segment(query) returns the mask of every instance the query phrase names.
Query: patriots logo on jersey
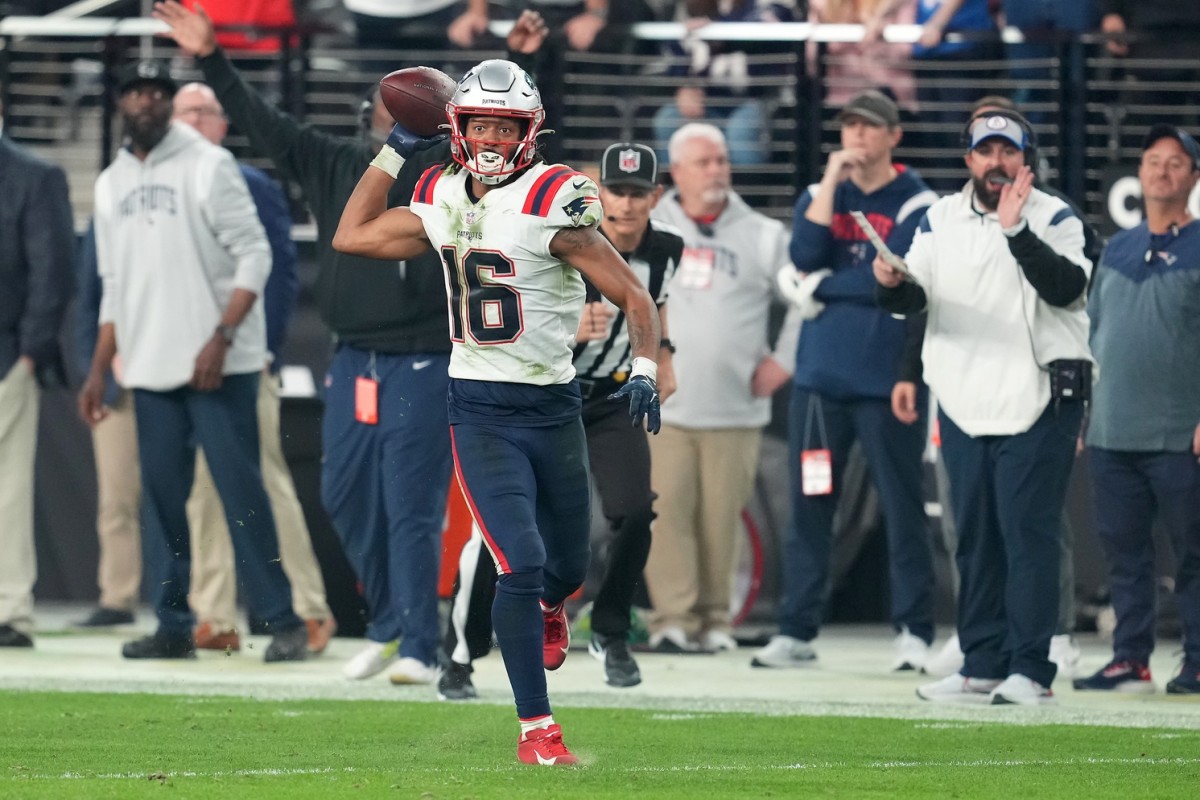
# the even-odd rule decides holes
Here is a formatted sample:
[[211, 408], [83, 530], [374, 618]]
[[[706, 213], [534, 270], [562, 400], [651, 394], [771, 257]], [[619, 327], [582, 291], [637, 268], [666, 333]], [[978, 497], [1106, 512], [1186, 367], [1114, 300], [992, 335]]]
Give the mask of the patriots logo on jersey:
[[563, 210], [571, 220], [573, 224], [578, 225], [590, 206], [596, 202], [598, 198], [590, 196], [581, 196], [574, 199], [562, 207]]

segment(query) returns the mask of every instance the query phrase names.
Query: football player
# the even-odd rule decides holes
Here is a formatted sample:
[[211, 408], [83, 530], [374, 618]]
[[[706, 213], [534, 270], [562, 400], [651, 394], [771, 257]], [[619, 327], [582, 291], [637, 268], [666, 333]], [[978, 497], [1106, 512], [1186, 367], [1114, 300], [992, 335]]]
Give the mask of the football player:
[[342, 252], [384, 259], [411, 258], [433, 246], [445, 267], [452, 345], [448, 402], [455, 471], [500, 577], [491, 616], [522, 724], [517, 758], [526, 764], [576, 764], [551, 714], [544, 669], [557, 669], [564, 661], [570, 638], [563, 601], [583, 583], [589, 555], [589, 482], [580, 393], [571, 356], [585, 297], [584, 276], [625, 314], [633, 356], [630, 377], [613, 396], [629, 399], [633, 424], [658, 432], [659, 406], [656, 378], [660, 331], [656, 305], [631, 269], [596, 228], [603, 214], [595, 182], [570, 168], [541, 162], [536, 145], [545, 115], [538, 89], [526, 73], [510, 61], [486, 60], [467, 73], [447, 107], [453, 165], [428, 169], [419, 180], [410, 207], [387, 209], [387, 193], [406, 158], [434, 144], [397, 126], [348, 201], [333, 243]]

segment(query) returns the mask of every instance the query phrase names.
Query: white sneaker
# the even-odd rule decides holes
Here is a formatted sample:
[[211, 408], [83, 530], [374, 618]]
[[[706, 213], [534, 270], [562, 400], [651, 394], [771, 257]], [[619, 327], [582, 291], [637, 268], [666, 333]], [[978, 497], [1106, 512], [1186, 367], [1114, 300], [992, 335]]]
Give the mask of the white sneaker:
[[702, 649], [715, 652], [730, 651], [736, 651], [738, 647], [737, 641], [727, 632], [713, 629], [704, 632], [701, 638], [700, 645]]
[[694, 652], [699, 648], [689, 640], [685, 631], [680, 626], [666, 626], [652, 633], [649, 638], [649, 645], [652, 650], [665, 653], [671, 653]]
[[991, 692], [991, 704], [996, 705], [1012, 704], [1025, 705], [1048, 705], [1057, 703], [1052, 691], [1023, 675], [1013, 674]]
[[946, 677], [957, 673], [964, 667], [964, 656], [962, 652], [957, 634], [950, 638], [936, 654], [928, 657], [921, 670], [924, 673], [936, 677]]
[[389, 671], [388, 677], [390, 682], [395, 685], [419, 685], [432, 683], [437, 677], [438, 673], [435, 667], [427, 665], [412, 657], [404, 657], [399, 659]]
[[985, 704], [989, 702], [992, 693], [1002, 682], [995, 679], [986, 679], [972, 678], [956, 673], [934, 682], [923, 685], [916, 690], [917, 697], [932, 702]]
[[778, 668], [813, 666], [818, 656], [810, 643], [785, 635], [774, 635], [768, 644], [757, 651], [751, 661], [751, 666], [755, 667]]
[[397, 658], [399, 642], [394, 640], [389, 642], [377, 642], [369, 641], [366, 646], [343, 666], [342, 672], [344, 677], [351, 680], [361, 680], [369, 678], [381, 672]]
[[1052, 636], [1049, 651], [1049, 660], [1057, 665], [1059, 675], [1069, 679], [1081, 676], [1079, 671], [1081, 656], [1081, 650], [1068, 633]]
[[921, 639], [911, 634], [905, 625], [894, 641], [895, 658], [892, 664], [892, 671], [921, 671], [929, 659], [929, 646]]

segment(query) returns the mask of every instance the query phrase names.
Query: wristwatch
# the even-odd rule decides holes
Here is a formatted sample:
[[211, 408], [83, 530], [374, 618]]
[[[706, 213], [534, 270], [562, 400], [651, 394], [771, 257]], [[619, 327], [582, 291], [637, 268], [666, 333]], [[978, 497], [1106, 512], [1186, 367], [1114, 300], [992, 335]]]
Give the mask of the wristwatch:
[[219, 324], [215, 329], [215, 333], [224, 341], [227, 346], [232, 346], [237, 332], [237, 327], [232, 325]]
[[676, 347], [669, 338], [664, 337], [660, 339], [660, 349], [664, 349], [672, 354], [676, 354]]

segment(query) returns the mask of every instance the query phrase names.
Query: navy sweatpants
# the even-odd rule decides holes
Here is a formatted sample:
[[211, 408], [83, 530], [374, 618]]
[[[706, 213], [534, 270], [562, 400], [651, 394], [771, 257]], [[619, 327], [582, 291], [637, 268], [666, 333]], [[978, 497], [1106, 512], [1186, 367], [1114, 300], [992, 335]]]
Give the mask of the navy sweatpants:
[[[437, 594], [442, 532], [451, 471], [446, 399], [449, 356], [445, 354], [392, 355], [369, 352], [343, 345], [337, 352], [326, 376], [323, 427], [322, 499], [350, 563], [363, 586], [369, 619], [366, 638], [379, 643], [401, 638], [400, 655], [435, 664], [438, 635]], [[364, 424], [355, 420], [355, 382], [360, 376], [378, 379], [378, 425]]]
[[950, 481], [951, 502], [958, 532], [956, 559], [961, 578], [958, 605], [958, 632], [965, 659], [962, 675], [983, 679], [1002, 679], [1018, 673], [1048, 688], [1056, 675], [1056, 665], [1048, 659], [1050, 639], [1055, 634], [1058, 614], [1061, 517], [1083, 413], [1082, 402], [1051, 403], [1029, 430], [1015, 435], [970, 437], [943, 412], [939, 414], [943, 453]]
[[[834, 517], [849, 451], [856, 438], [861, 444], [881, 500], [889, 546], [889, 580], [891, 591], [891, 617], [894, 627], [906, 626], [912, 634], [930, 643], [934, 633], [932, 606], [934, 578], [931, 536], [922, 501], [922, 454], [925, 444], [925, 424], [918, 422], [907, 426], [896, 419], [887, 400], [875, 399], [837, 400], [796, 386], [792, 394], [789, 418], [789, 461], [793, 517], [784, 542], [783, 593], [778, 614], [781, 634], [808, 641], [816, 637], [824, 617], [827, 598]], [[826, 442], [832, 454], [833, 494], [817, 496], [803, 495], [801, 477], [801, 451], [821, 447], [816, 420], [808, 424], [811, 401], [814, 415], [823, 420]]]
[[1117, 623], [1114, 635], [1114, 659], [1147, 663], [1155, 645], [1156, 595], [1155, 553], [1152, 526], [1157, 516], [1168, 532], [1175, 559], [1175, 588], [1182, 624], [1186, 663], [1200, 667], [1200, 464], [1191, 452], [1122, 452], [1093, 447], [1089, 449], [1098, 532], [1109, 566], [1110, 587]]
[[167, 546], [165, 564], [161, 565], [156, 609], [161, 633], [172, 638], [191, 637], [194, 619], [188, 604], [191, 563], [186, 503], [193, 486], [197, 444], [202, 448], [223, 507], [250, 613], [266, 623], [271, 633], [295, 629], [303, 624], [292, 608], [290, 585], [280, 565], [277, 532], [260, 471], [258, 418], [256, 410], [259, 374], [226, 375], [219, 390], [203, 392], [185, 386], [171, 391], [134, 390], [139, 455], [147, 526], [162, 532]]

